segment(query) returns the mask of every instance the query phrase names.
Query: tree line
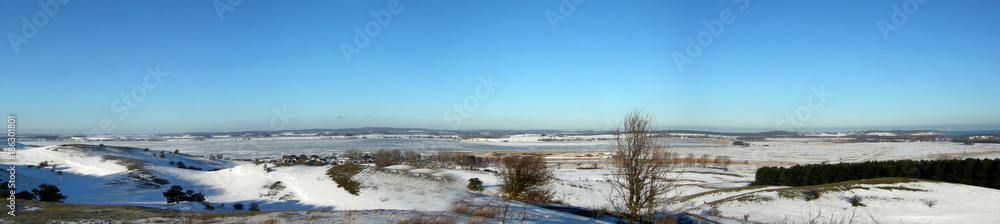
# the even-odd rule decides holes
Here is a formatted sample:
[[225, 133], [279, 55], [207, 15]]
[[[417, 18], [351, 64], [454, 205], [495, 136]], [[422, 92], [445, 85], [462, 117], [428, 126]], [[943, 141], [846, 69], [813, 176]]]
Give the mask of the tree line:
[[918, 160], [871, 161], [858, 163], [796, 165], [788, 168], [776, 167], [762, 167], [757, 170], [755, 180], [751, 185], [767, 185], [800, 186], [815, 185], [847, 181], [887, 177], [893, 177], [914, 178], [964, 184], [989, 188], [1000, 189], [1000, 159], [970, 159], [936, 160]]

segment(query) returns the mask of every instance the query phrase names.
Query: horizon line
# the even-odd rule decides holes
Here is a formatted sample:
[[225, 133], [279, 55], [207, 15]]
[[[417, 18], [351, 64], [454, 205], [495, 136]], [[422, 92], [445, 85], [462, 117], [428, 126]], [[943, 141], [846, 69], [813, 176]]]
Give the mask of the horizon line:
[[[759, 128], [704, 127], [684, 127], [660, 129], [654, 131], [692, 131], [726, 133], [759, 133], [780, 131], [793, 132], [806, 132], [833, 133], [857, 131], [941, 131], [947, 133], [969, 131], [1000, 131], [1000, 124], [961, 124], [957, 125], [928, 125], [894, 126], [848, 127], [804, 128], [789, 130], [783, 130]], [[127, 132], [102, 134], [106, 136], [123, 135], [147, 135], [198, 134], [250, 132], [267, 133], [294, 132], [316, 130], [372, 129], [403, 129], [437, 131], [463, 132], [476, 131], [548, 131], [579, 132], [594, 131], [592, 132], [613, 131], [612, 129], [568, 129], [546, 128], [506, 129], [479, 128], [475, 129], [445, 129], [410, 127], [372, 127], [321, 128], [313, 128], [270, 130], [241, 130], [219, 131], [184, 131], [142, 132]], [[48, 131], [30, 130], [18, 135], [47, 135], [94, 136], [81, 133], [75, 133], [52, 130]], [[961, 128], [952, 128], [956, 126]]]

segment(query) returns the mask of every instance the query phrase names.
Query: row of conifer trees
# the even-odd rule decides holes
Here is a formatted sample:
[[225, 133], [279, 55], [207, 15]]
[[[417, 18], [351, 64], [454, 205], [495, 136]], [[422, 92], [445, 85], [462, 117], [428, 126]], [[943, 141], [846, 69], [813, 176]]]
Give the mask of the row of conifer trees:
[[778, 167], [762, 167], [757, 170], [755, 180], [752, 185], [804, 186], [874, 178], [889, 177], [915, 178], [963, 184], [1000, 189], [1000, 159], [969, 159], [962, 160], [958, 159], [948, 160], [917, 160], [872, 161], [856, 163], [822, 164], [796, 165], [788, 168]]

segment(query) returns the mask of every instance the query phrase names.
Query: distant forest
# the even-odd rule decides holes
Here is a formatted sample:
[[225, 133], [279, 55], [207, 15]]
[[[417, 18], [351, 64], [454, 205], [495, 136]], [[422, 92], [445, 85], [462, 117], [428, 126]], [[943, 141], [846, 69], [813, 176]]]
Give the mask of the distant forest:
[[917, 161], [911, 160], [877, 161], [854, 163], [797, 165], [788, 168], [776, 167], [762, 167], [757, 170], [755, 180], [751, 185], [768, 185], [799, 186], [816, 185], [855, 180], [888, 177], [914, 178], [964, 184], [996, 189], [1000, 189], [1000, 159], [955, 159], [953, 160], [923, 160]]

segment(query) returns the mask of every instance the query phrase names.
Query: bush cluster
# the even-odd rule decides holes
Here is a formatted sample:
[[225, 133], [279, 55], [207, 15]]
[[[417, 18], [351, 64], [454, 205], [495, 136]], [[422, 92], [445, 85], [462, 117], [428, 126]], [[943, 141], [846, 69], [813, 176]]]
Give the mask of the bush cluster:
[[177, 203], [187, 201], [200, 202], [204, 202], [206, 197], [201, 193], [196, 193], [192, 190], [184, 191], [182, 187], [178, 185], [173, 185], [170, 189], [163, 193], [163, 196], [167, 199], [167, 203]]

